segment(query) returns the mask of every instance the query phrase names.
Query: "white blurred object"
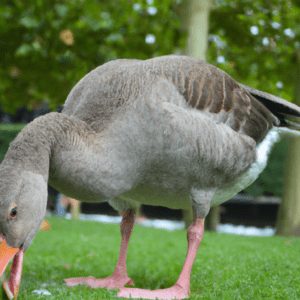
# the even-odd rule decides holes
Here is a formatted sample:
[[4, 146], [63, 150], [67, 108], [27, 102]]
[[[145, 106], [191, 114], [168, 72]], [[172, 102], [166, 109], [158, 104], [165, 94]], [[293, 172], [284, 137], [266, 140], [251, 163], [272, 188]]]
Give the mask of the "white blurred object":
[[267, 46], [270, 45], [269, 38], [268, 37], [264, 37], [262, 41], [263, 45]]
[[217, 62], [220, 63], [225, 63], [225, 57], [223, 56], [218, 56], [217, 58]]
[[146, 219], [141, 225], [141, 226], [148, 227], [152, 227], [161, 229], [165, 229], [171, 231], [175, 230], [184, 229], [185, 227], [185, 223], [182, 221], [177, 221], [163, 220], [155, 219], [157, 220]]
[[280, 89], [284, 88], [283, 87], [283, 83], [280, 81], [279, 80], [276, 84], [276, 87]]
[[259, 33], [259, 28], [256, 26], [251, 26], [250, 30], [253, 35], [258, 35]]
[[81, 214], [79, 218], [82, 220], [86, 220], [102, 222], [103, 223], [120, 223], [122, 219], [122, 217], [120, 216], [114, 216], [100, 215], [92, 214], [94, 215]]
[[[247, 227], [242, 225], [222, 224], [217, 225], [217, 232], [222, 233], [241, 235], [250, 236], [273, 236], [276, 230], [270, 227], [267, 227], [263, 229], [258, 228], [254, 227]], [[170, 231], [175, 230], [180, 230], [185, 228], [185, 224], [184, 221], [175, 221], [156, 219], [155, 220], [151, 219], [147, 219], [142, 223], [138, 225], [146, 227], [151, 227], [168, 230]], [[79, 220], [94, 221], [104, 223], [120, 223], [122, 218], [121, 216], [111, 216], [95, 214], [80, 214]], [[66, 219], [71, 219], [71, 214], [67, 212]]]
[[142, 8], [140, 4], [136, 3], [133, 4], [133, 9], [137, 11], [140, 11]]
[[222, 224], [221, 224], [217, 226], [217, 232], [231, 234], [249, 236], [272, 236], [275, 234], [276, 230], [270, 227], [267, 227], [263, 229], [258, 228], [251, 226], [252, 227], [247, 227], [243, 225]]
[[148, 34], [145, 39], [145, 41], [147, 44], [151, 44], [155, 43], [156, 39], [156, 37], [152, 34]]
[[281, 26], [281, 24], [277, 22], [272, 22], [271, 25], [274, 29], [279, 29]]
[[147, 8], [147, 10], [148, 14], [153, 15], [155, 15], [157, 12], [157, 8], [153, 6], [151, 6]]
[[51, 294], [48, 290], [44, 289], [39, 289], [41, 290], [34, 290], [32, 293], [40, 295], [47, 295], [51, 296]]
[[295, 36], [295, 35], [294, 31], [289, 28], [288, 28], [284, 30], [284, 34], [292, 38], [296, 37]]

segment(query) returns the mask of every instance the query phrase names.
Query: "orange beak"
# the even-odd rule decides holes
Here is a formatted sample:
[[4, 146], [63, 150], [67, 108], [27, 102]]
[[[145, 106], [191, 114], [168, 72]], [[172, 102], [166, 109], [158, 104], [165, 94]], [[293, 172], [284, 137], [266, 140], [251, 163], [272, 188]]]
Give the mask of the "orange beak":
[[15, 256], [11, 269], [11, 272], [9, 281], [7, 283], [4, 279], [3, 283], [3, 286], [9, 299], [17, 298], [17, 296], [21, 279], [22, 267], [23, 262], [24, 252], [18, 248], [14, 248], [7, 245], [4, 239], [0, 245], [0, 276], [2, 276], [10, 260]]

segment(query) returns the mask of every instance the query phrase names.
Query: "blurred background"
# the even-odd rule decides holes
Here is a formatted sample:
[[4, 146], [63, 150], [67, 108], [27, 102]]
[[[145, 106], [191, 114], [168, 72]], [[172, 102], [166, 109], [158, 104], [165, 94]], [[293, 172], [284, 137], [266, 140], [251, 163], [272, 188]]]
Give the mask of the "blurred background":
[[[183, 54], [205, 60], [230, 74], [238, 82], [278, 96], [300, 105], [300, 1], [278, 0], [269, 1], [259, 0], [166, 0], [162, 1], [154, 0], [133, 1], [127, 0], [60, 0], [2, 0], [0, 4], [0, 162], [8, 149], [9, 144], [24, 126], [35, 118], [51, 111], [61, 111], [63, 103], [73, 86], [87, 73], [98, 66], [108, 61], [120, 58], [132, 58], [143, 59], [170, 54]], [[262, 228], [268, 226], [277, 229], [277, 234], [300, 236], [300, 143], [298, 138], [279, 142], [272, 151], [267, 168], [253, 184], [220, 207], [212, 210], [206, 223], [209, 230], [215, 230], [220, 223], [226, 223], [250, 225]], [[179, 220], [183, 218], [189, 224], [190, 216], [181, 212], [158, 207], [142, 206], [140, 213], [147, 218]], [[74, 215], [78, 217], [78, 210], [86, 214], [114, 214], [113, 210], [106, 204], [81, 203]], [[58, 192], [49, 187], [48, 210], [59, 213], [57, 202], [61, 197]], [[72, 206], [72, 201], [64, 200], [64, 207]]]

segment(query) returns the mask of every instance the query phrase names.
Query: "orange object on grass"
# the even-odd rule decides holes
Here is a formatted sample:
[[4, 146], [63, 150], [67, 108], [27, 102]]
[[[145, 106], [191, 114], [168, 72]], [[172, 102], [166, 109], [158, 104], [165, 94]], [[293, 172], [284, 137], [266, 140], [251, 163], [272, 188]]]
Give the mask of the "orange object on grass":
[[44, 219], [41, 225], [40, 229], [43, 231], [47, 231], [51, 230], [51, 225], [48, 221]]

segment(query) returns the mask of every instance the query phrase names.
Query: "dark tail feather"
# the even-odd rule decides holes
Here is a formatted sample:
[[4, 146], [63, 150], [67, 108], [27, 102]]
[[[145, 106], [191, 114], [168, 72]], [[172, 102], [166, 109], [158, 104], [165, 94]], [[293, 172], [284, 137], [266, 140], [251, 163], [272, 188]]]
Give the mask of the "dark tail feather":
[[285, 127], [296, 130], [300, 130], [300, 107], [286, 100], [268, 93], [261, 91], [255, 89], [241, 84], [245, 90], [246, 90], [266, 107], [280, 120], [280, 124], [277, 126]]

